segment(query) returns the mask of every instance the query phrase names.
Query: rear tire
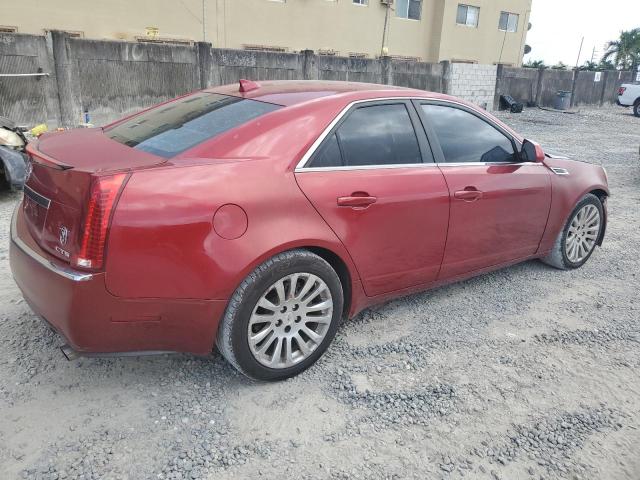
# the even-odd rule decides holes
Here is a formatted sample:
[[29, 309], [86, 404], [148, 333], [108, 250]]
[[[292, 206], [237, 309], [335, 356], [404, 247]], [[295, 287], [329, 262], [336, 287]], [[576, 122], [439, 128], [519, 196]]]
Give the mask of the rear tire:
[[587, 194], [577, 203], [564, 227], [558, 236], [550, 253], [541, 259], [545, 263], [561, 270], [580, 268], [589, 259], [596, 247], [604, 226], [604, 213], [602, 204], [599, 198], [592, 194]]
[[640, 117], [640, 99], [634, 103], [633, 110], [633, 112], [636, 117]]
[[259, 266], [240, 284], [230, 300], [218, 330], [217, 347], [224, 357], [239, 371], [252, 379], [268, 381], [282, 380], [297, 375], [315, 363], [328, 347], [334, 337], [343, 313], [343, 289], [338, 275], [324, 259], [306, 250], [294, 250], [276, 255]]

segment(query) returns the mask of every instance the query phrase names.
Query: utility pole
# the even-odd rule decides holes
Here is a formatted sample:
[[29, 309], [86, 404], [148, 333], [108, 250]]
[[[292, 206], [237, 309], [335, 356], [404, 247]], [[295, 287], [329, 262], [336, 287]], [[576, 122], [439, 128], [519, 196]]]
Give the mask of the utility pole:
[[387, 55], [387, 52], [385, 52], [387, 37], [388, 22], [390, 9], [391, 7], [390, 3], [386, 3], [386, 9], [384, 22], [382, 39], [381, 52], [380, 56], [382, 57]]
[[499, 65], [503, 62], [501, 62], [505, 44], [507, 35], [507, 30], [505, 30], [500, 51], [499, 59], [498, 61], [498, 65]]
[[202, 41], [206, 43], [206, 13], [205, 0], [202, 0], [202, 34], [203, 38]]
[[575, 67], [578, 68], [579, 61], [583, 45], [584, 39], [584, 35], [581, 40], [580, 46], [576, 63]]

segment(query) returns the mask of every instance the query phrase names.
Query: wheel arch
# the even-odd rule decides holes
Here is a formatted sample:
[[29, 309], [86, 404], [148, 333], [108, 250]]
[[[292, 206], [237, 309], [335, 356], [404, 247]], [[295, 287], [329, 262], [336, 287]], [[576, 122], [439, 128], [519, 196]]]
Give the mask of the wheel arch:
[[603, 209], [603, 225], [596, 243], [599, 246], [601, 246], [603, 242], [607, 226], [608, 216], [606, 205], [607, 198], [609, 197], [609, 193], [603, 189], [597, 188], [587, 192], [596, 196], [600, 201], [602, 205]]
[[597, 188], [587, 192], [596, 196], [602, 201], [608, 197], [609, 193], [603, 189], [599, 188]]
[[313, 246], [303, 247], [301, 248], [312, 252], [322, 258], [335, 270], [339, 277], [342, 285], [344, 298], [343, 313], [343, 319], [347, 318], [351, 309], [353, 288], [352, 287], [352, 279], [351, 274], [347, 265], [341, 257], [332, 251], [326, 248]]
[[[548, 221], [538, 249], [538, 254], [544, 255], [552, 249], [557, 237], [562, 230], [577, 203], [587, 194], [594, 194], [603, 204], [605, 228], [607, 219], [606, 206], [606, 199], [610, 196], [606, 174], [604, 170], [598, 166], [569, 160], [562, 160], [548, 159], [545, 163], [550, 167], [558, 167], [568, 169], [570, 175], [551, 175], [552, 185], [552, 202]], [[597, 245], [601, 245], [605, 232], [601, 232]]]
[[354, 264], [350, 261], [350, 257], [344, 258], [349, 255], [345, 250], [342, 254], [337, 252], [335, 246], [321, 242], [300, 241], [300, 242], [287, 243], [274, 248], [266, 252], [244, 269], [240, 276], [234, 291], [246, 277], [263, 263], [274, 256], [294, 250], [307, 250], [317, 255], [327, 262], [336, 272], [341, 282], [344, 296], [343, 315], [343, 319], [348, 317], [354, 302], [354, 295], [357, 291], [354, 287], [354, 283], [359, 277]]

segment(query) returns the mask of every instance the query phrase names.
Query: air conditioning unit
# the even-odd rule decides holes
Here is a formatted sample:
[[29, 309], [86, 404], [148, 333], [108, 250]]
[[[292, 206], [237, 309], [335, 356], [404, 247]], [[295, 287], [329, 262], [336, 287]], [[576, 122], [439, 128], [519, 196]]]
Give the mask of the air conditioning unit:
[[394, 2], [394, 0], [380, 0], [381, 4], [384, 5], [388, 6], [392, 6]]

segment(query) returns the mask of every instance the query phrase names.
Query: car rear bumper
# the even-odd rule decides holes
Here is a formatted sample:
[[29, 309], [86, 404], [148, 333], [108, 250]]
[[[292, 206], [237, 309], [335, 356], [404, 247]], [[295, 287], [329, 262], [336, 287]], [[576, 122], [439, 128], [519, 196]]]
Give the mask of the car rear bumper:
[[627, 108], [631, 106], [632, 105], [628, 105], [621, 102], [619, 98], [617, 101], [616, 99], [616, 104], [619, 106]]
[[117, 297], [108, 292], [105, 285], [105, 273], [87, 273], [76, 271], [60, 263], [37, 246], [25, 227], [22, 217], [22, 210], [19, 206], [14, 213], [11, 225], [10, 263], [13, 276], [26, 301], [35, 313], [43, 318], [64, 337], [72, 348], [81, 353], [121, 353], [155, 351], [168, 351], [187, 352], [202, 355], [210, 353], [213, 347], [219, 321], [227, 302], [210, 300], [132, 299]]

